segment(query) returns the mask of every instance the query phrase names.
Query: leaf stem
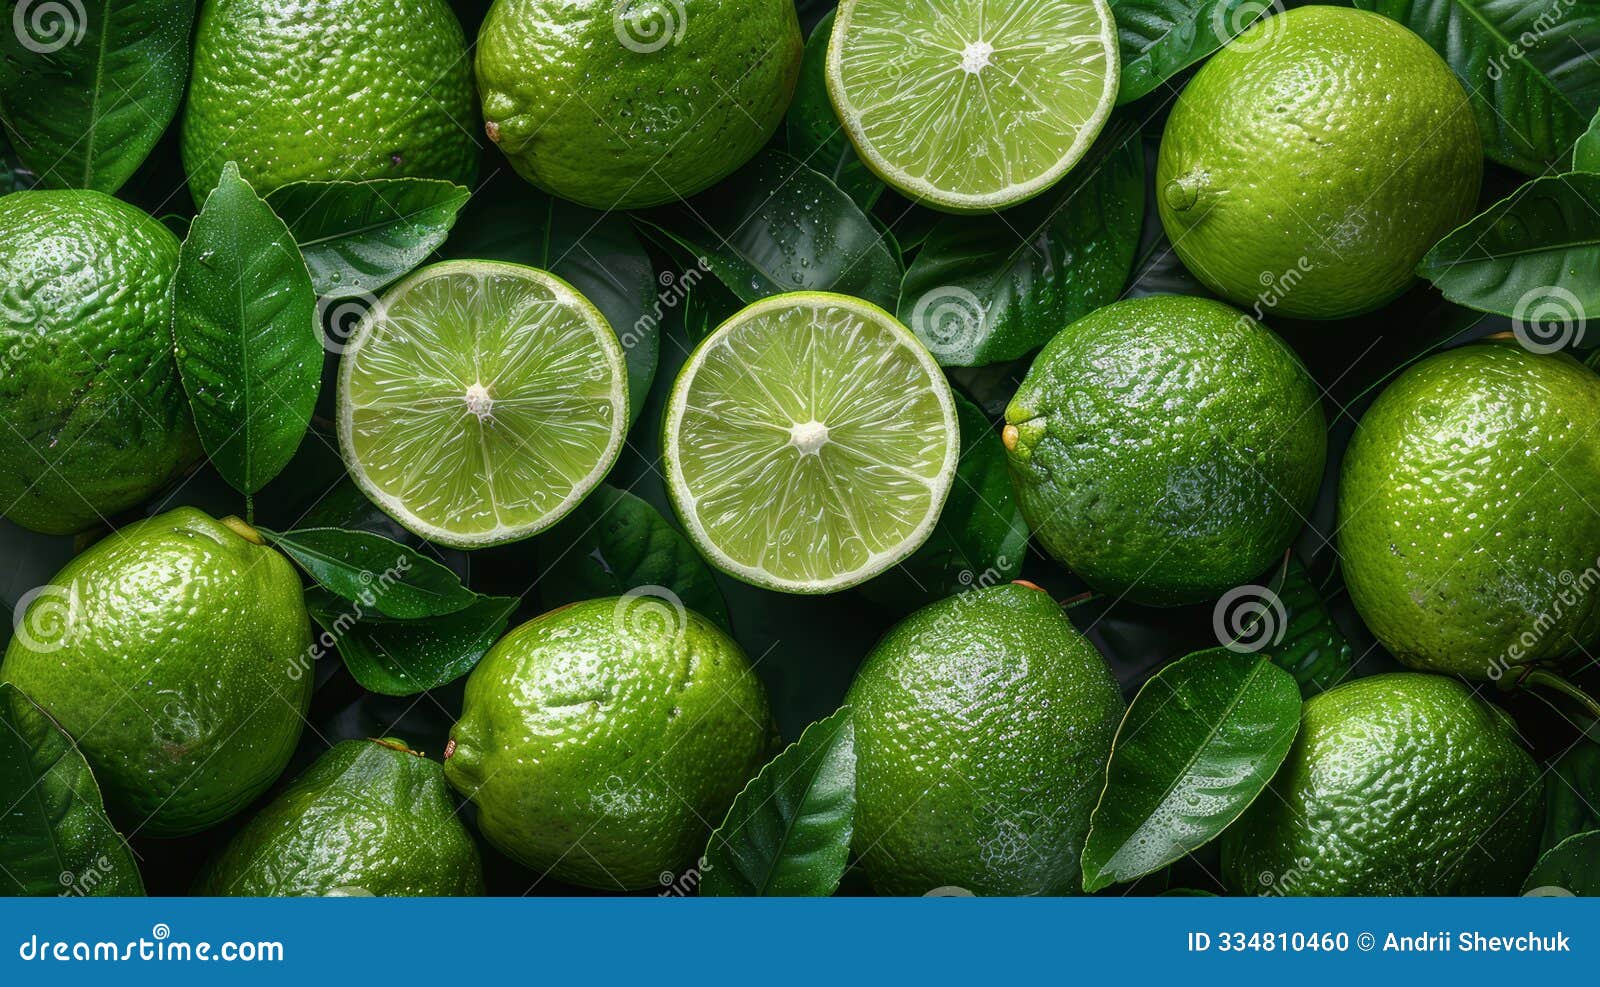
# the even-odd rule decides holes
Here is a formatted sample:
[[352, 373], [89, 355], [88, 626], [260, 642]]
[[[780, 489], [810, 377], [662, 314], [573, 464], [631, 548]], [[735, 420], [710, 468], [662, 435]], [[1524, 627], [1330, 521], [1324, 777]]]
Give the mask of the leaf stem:
[[1600, 719], [1600, 703], [1577, 686], [1558, 674], [1542, 669], [1535, 668], [1528, 671], [1521, 679], [1519, 684], [1542, 686], [1563, 695], [1584, 707], [1591, 716]]

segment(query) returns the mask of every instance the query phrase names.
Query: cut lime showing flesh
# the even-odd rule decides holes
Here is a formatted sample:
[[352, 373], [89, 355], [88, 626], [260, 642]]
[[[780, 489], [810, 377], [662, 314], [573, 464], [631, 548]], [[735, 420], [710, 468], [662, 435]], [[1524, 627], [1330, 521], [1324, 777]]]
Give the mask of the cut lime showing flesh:
[[339, 439], [343, 457], [360, 488], [404, 527], [430, 540], [467, 549], [499, 544], [536, 534], [564, 516], [602, 479], [620, 453], [628, 419], [626, 377], [621, 346], [599, 311], [571, 286], [547, 272], [515, 264], [466, 260], [436, 264], [416, 272], [389, 291], [360, 321], [341, 360], [338, 393]]
[[1079, 161], [1105, 122], [1116, 99], [1119, 71], [1115, 23], [1107, 0], [844, 0], [839, 6], [826, 58], [827, 87], [839, 116], [863, 161], [887, 183], [924, 204], [954, 212], [977, 212], [1014, 205], [1049, 188]]
[[953, 396], [939, 366], [908, 329], [878, 307], [849, 296], [808, 292], [774, 296], [747, 307], [718, 328], [690, 357], [675, 383], [665, 415], [663, 453], [669, 492], [690, 536], [712, 564], [747, 582], [788, 593], [826, 593], [857, 585], [901, 561], [925, 541], [937, 521], [955, 473], [960, 442]]

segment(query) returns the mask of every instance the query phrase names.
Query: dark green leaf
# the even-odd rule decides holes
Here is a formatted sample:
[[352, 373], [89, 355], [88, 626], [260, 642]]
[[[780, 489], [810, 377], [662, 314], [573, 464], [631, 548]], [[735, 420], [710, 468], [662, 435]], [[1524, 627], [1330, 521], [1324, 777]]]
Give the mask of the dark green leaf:
[[981, 410], [957, 392], [955, 398], [963, 447], [956, 477], [938, 523], [926, 542], [904, 562], [861, 587], [866, 596], [902, 611], [977, 586], [988, 586], [1011, 581], [1020, 573], [1030, 532], [1014, 500], [1004, 449], [992, 424]]
[[1588, 127], [1575, 144], [1573, 166], [1574, 171], [1589, 173], [1600, 173], [1600, 111], [1590, 121]]
[[1274, 634], [1276, 641], [1271, 647], [1273, 662], [1294, 676], [1304, 697], [1308, 698], [1340, 683], [1349, 673], [1355, 662], [1354, 649], [1335, 625], [1323, 598], [1302, 563], [1291, 555], [1276, 594], [1284, 609], [1281, 636]]
[[182, 247], [175, 282], [175, 335], [178, 364], [203, 446], [224, 480], [245, 494], [257, 492], [290, 461], [304, 435], [318, 394], [324, 353], [316, 320], [316, 304], [307, 270], [287, 227], [241, 177], [231, 161], [194, 221]]
[[1041, 346], [1069, 323], [1117, 299], [1128, 278], [1138, 244], [1144, 207], [1143, 154], [1135, 127], [1125, 122], [1111, 125], [1098, 144], [1060, 186], [1028, 204], [991, 216], [941, 218], [906, 273], [899, 301], [899, 315], [943, 365], [978, 366], [1017, 358]]
[[1543, 854], [1523, 885], [1523, 895], [1556, 896], [1600, 897], [1600, 830], [1574, 835]]
[[1085, 890], [1091, 892], [1149, 874], [1212, 840], [1240, 815], [1262, 791], [1287, 754], [1299, 729], [1301, 698], [1294, 679], [1265, 656], [1215, 648], [1191, 654], [1163, 668], [1140, 689], [1119, 728], [1107, 770], [1107, 782], [1093, 816], [1082, 860]]
[[131, 851], [105, 815], [102, 798], [88, 763], [68, 735], [36, 704], [13, 685], [0, 682], [0, 896], [144, 895], [144, 888]]
[[787, 143], [790, 154], [828, 178], [865, 210], [869, 210], [886, 188], [860, 159], [838, 119], [826, 88], [825, 60], [829, 40], [835, 13], [830, 11], [814, 30], [807, 41], [796, 90], [785, 119]]
[[602, 484], [554, 528], [538, 539], [544, 570], [538, 584], [543, 601], [550, 606], [594, 598], [619, 595], [635, 589], [657, 586], [675, 595], [685, 606], [730, 630], [727, 608], [710, 569], [692, 545], [655, 508], [630, 492]]
[[6, 138], [4, 128], [0, 126], [0, 195], [31, 188], [36, 184], [36, 177], [24, 166]]
[[1587, 0], [1354, 0], [1355, 6], [1391, 17], [1420, 35], [1445, 59], [1462, 83], [1471, 100], [1487, 157], [1534, 176], [1570, 160], [1571, 149], [1600, 104], [1600, 35], [1600, 4]]
[[699, 891], [701, 896], [829, 896], [836, 890], [847, 865], [855, 805], [855, 757], [850, 707], [846, 707], [806, 728], [798, 741], [776, 756], [742, 791], [708, 844]]
[[17, 0], [0, 35], [0, 115], [22, 161], [49, 187], [87, 188], [112, 193], [124, 184], [146, 158], [176, 114], [189, 73], [189, 42], [196, 0], [68, 0], [54, 3]]
[[1593, 739], [1597, 732], [1592, 724], [1587, 738], [1580, 741], [1555, 760], [1545, 778], [1545, 803], [1544, 830], [1540, 848], [1547, 851], [1577, 833], [1600, 829], [1600, 743]]
[[499, 637], [520, 601], [513, 597], [481, 597], [478, 602], [451, 614], [424, 619], [397, 620], [367, 609], [358, 601], [348, 601], [315, 587], [306, 593], [307, 610], [323, 632], [317, 642], [324, 649], [336, 647], [352, 675], [364, 689], [385, 695], [405, 696], [442, 686], [469, 672]]
[[1449, 299], [1468, 308], [1510, 316], [1519, 323], [1518, 332], [1552, 349], [1581, 338], [1588, 313], [1600, 313], [1600, 175], [1576, 173], [1533, 180], [1444, 238], [1424, 258], [1417, 269]]
[[722, 183], [681, 205], [651, 211], [646, 219], [704, 262], [718, 278], [747, 304], [777, 293], [804, 290], [831, 291], [853, 295], [892, 310], [901, 275], [900, 262], [877, 228], [848, 195], [821, 174], [784, 152], [766, 149]]
[[1121, 105], [1138, 99], [1157, 89], [1165, 81], [1208, 56], [1250, 26], [1265, 13], [1275, 12], [1269, 0], [1113, 0], [1112, 8], [1118, 31], [1121, 72], [1117, 101]]
[[275, 189], [266, 197], [269, 206], [285, 221], [301, 250], [317, 295], [328, 298], [343, 298], [375, 293], [417, 266], [444, 241], [458, 213], [471, 196], [467, 189], [449, 182], [415, 177], [354, 182], [295, 182]]
[[323, 588], [348, 601], [357, 601], [385, 616], [401, 620], [433, 617], [454, 613], [480, 601], [482, 597], [465, 587], [453, 571], [414, 549], [374, 533], [334, 528], [306, 528], [281, 534], [258, 528], [269, 541], [299, 564]]

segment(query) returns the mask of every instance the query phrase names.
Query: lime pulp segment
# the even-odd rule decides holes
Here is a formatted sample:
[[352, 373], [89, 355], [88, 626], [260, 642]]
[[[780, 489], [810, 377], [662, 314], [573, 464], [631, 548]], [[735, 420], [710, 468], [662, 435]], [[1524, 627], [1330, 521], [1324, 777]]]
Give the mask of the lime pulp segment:
[[1119, 76], [1115, 23], [1106, 0], [927, 0], [909, 4], [901, 0], [844, 0], [836, 17], [827, 58], [827, 84], [836, 109], [862, 159], [889, 184], [929, 205], [961, 213], [1013, 205], [1052, 186], [1083, 156], [1114, 106]]
[[687, 362], [674, 387], [664, 422], [664, 456], [669, 489], [687, 530], [702, 552], [721, 569], [748, 582], [788, 592], [823, 593], [851, 587], [895, 565], [921, 545], [936, 523], [952, 482], [960, 445], [953, 398], [939, 366], [908, 330], [877, 306], [838, 294], [798, 293], [767, 298], [742, 310], [703, 342]]
[[599, 482], [619, 455], [628, 418], [625, 369], [620, 344], [599, 312], [583, 296], [552, 274], [519, 265], [478, 261], [454, 261], [426, 267], [394, 287], [361, 321], [341, 362], [339, 384], [339, 438], [345, 461], [363, 491], [408, 529], [428, 539], [462, 547], [493, 545], [532, 535], [559, 520]]

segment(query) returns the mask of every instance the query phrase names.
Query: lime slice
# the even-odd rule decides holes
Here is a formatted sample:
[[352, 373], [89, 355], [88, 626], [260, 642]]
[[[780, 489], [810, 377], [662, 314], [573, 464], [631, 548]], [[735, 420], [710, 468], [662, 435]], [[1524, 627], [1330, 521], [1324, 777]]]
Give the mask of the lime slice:
[[338, 393], [339, 439], [343, 457], [360, 488], [404, 527], [430, 540], [467, 549], [499, 544], [536, 534], [564, 516], [602, 479], [620, 453], [628, 418], [626, 377], [621, 346], [600, 312], [571, 286], [545, 271], [514, 264], [469, 260], [441, 263], [419, 270], [389, 291], [359, 322], [341, 362]]
[[856, 298], [825, 293], [794, 293], [767, 298], [742, 310], [710, 335], [689, 358], [674, 386], [664, 420], [663, 454], [669, 491], [688, 532], [703, 554], [724, 572], [759, 586], [795, 593], [825, 593], [857, 585], [901, 561], [924, 542], [937, 521], [954, 476], [960, 445], [954, 401], [938, 364], [907, 329], [883, 310]]
[[843, 0], [835, 21], [826, 60], [827, 86], [835, 108], [860, 156], [885, 182], [927, 205], [953, 212], [977, 212], [1014, 205], [1051, 187], [1081, 158], [1102, 127], [1116, 99], [1119, 71], [1115, 25], [1107, 0], [939, 0], [909, 4], [901, 0]]

